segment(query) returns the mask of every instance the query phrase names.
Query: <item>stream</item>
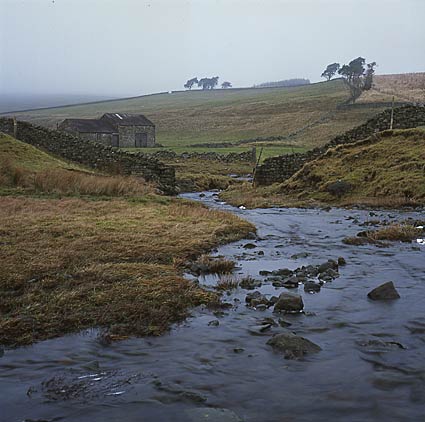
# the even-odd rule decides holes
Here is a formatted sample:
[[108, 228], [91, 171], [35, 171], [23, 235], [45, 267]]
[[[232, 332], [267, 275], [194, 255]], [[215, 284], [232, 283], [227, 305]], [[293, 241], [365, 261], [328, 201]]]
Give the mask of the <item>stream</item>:
[[[254, 223], [258, 230], [258, 239], [242, 240], [219, 248], [213, 253], [237, 261], [236, 276], [250, 276], [264, 282], [258, 290], [269, 297], [287, 290], [283, 287], [277, 289], [258, 272], [320, 264], [330, 259], [344, 258], [347, 264], [339, 268], [339, 278], [323, 285], [319, 293], [306, 293], [301, 285], [294, 291], [303, 297], [305, 312], [283, 316], [289, 327], [274, 326], [261, 334], [252, 329], [268, 316], [278, 320], [272, 309], [260, 310], [245, 306], [245, 297], [250, 291], [240, 288], [222, 297], [230, 307], [220, 312], [199, 308], [182, 324], [176, 326], [166, 335], [155, 338], [134, 338], [106, 345], [101, 342], [95, 329], [38, 343], [32, 346], [5, 350], [0, 359], [0, 421], [9, 422], [176, 421], [255, 422], [300, 421], [423, 421], [425, 413], [425, 245], [395, 242], [385, 249], [373, 245], [357, 246], [342, 244], [343, 238], [365, 229], [361, 224], [373, 219], [393, 221], [410, 217], [420, 219], [424, 215], [416, 212], [349, 210], [333, 208], [327, 211], [318, 209], [238, 209], [222, 203], [214, 192], [181, 195], [186, 198], [199, 200], [212, 207], [231, 211]], [[271, 336], [287, 329], [321, 346], [321, 351], [298, 360], [287, 360], [265, 343]], [[392, 301], [370, 301], [366, 294], [373, 288], [391, 279], [402, 298]], [[201, 284], [211, 286], [218, 280], [214, 275], [198, 278]]]

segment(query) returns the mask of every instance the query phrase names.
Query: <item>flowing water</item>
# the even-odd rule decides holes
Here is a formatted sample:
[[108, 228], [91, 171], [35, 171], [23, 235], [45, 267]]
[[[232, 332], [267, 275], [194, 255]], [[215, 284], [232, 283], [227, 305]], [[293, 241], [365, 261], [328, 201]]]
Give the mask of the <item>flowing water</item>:
[[[340, 277], [331, 283], [326, 283], [318, 294], [305, 293], [301, 285], [296, 292], [304, 296], [305, 314], [284, 316], [291, 323], [290, 330], [320, 345], [323, 351], [300, 360], [286, 360], [266, 344], [269, 337], [286, 329], [276, 326], [261, 335], [254, 335], [250, 329], [266, 317], [278, 319], [271, 309], [261, 311], [245, 307], [246, 290], [240, 288], [223, 298], [230, 306], [222, 313], [197, 308], [185, 323], [174, 328], [170, 333], [158, 338], [131, 339], [106, 345], [100, 341], [96, 330], [41, 342], [30, 347], [6, 350], [0, 360], [0, 421], [68, 421], [72, 422], [111, 421], [326, 421], [333, 420], [356, 421], [385, 421], [424, 420], [425, 410], [425, 245], [396, 243], [386, 248], [344, 245], [342, 239], [361, 230], [360, 224], [371, 219], [421, 218], [419, 213], [378, 212], [372, 218], [367, 210], [272, 209], [241, 210], [221, 204], [212, 192], [201, 199], [211, 206], [230, 210], [253, 222], [258, 228], [258, 239], [240, 241], [219, 248], [216, 253], [237, 261], [240, 275], [248, 275], [260, 279], [259, 271], [322, 263], [330, 258], [344, 257], [348, 264], [340, 268]], [[371, 301], [366, 297], [369, 290], [388, 280], [393, 280], [402, 298], [387, 302]], [[286, 290], [265, 282], [259, 291], [271, 296]], [[214, 277], [200, 278], [201, 285], [215, 283]], [[249, 242], [257, 247], [250, 249], [242, 247]], [[185, 197], [200, 199], [197, 193]], [[208, 323], [219, 320], [218, 326]]]

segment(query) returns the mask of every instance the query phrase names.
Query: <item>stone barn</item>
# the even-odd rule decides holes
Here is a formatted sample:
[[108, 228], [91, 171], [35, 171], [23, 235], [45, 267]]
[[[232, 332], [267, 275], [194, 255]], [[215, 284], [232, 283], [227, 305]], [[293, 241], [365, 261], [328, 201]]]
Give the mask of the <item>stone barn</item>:
[[107, 113], [98, 119], [67, 119], [58, 125], [58, 130], [64, 131], [72, 134], [80, 139], [85, 140], [95, 141], [107, 146], [130, 148], [136, 148], [151, 147], [155, 146], [155, 125], [143, 115], [137, 115], [122, 113]]

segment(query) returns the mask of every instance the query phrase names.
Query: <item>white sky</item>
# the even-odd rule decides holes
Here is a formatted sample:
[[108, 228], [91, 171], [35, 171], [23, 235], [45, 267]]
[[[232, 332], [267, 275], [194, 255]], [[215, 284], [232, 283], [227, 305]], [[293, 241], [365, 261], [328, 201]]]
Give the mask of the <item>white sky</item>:
[[250, 86], [257, 83], [303, 76], [316, 82], [327, 64], [336, 61], [342, 63], [360, 55], [378, 63], [377, 74], [425, 71], [425, 0], [0, 0], [0, 93], [51, 94], [61, 93], [126, 96], [181, 88], [189, 77], [220, 76], [220, 81], [229, 80], [236, 86]]

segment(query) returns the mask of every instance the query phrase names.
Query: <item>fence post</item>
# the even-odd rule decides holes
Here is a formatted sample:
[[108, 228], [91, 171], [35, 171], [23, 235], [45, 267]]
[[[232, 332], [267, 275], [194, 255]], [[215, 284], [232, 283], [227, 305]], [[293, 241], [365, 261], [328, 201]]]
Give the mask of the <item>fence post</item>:
[[16, 140], [17, 138], [17, 131], [18, 125], [16, 117], [14, 115], [13, 120], [13, 135]]
[[390, 119], [390, 130], [394, 129], [393, 128], [394, 112], [394, 95], [392, 98], [391, 118]]

